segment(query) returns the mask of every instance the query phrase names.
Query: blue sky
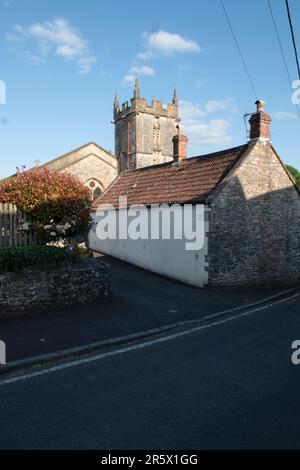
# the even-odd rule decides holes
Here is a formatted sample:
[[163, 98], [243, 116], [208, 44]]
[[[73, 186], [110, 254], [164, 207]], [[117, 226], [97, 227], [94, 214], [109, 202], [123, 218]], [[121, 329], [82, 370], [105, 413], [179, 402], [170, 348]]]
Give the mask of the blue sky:
[[[254, 111], [254, 97], [225, 19], [219, 0], [152, 0], [148, 2], [133, 0], [14, 0], [0, 0], [0, 79], [6, 83], [6, 104], [0, 104], [0, 153], [1, 161], [0, 178], [13, 173], [17, 165], [33, 166], [35, 158], [45, 162], [90, 141], [95, 141], [108, 150], [114, 151], [114, 131], [111, 123], [113, 98], [116, 89], [122, 102], [132, 96], [132, 79], [138, 74], [141, 86], [141, 94], [149, 100], [160, 99], [165, 103], [171, 100], [173, 88], [176, 84], [181, 104], [185, 132], [189, 137], [189, 155], [193, 156], [244, 143], [246, 138], [243, 114]], [[272, 141], [284, 161], [299, 168], [300, 122], [291, 99], [292, 91], [289, 86], [266, 0], [237, 1], [224, 0], [259, 97], [267, 101], [267, 111], [272, 114]], [[291, 75], [294, 81], [297, 77], [289, 29], [283, 0], [271, 0]], [[297, 41], [300, 49], [300, 1], [290, 0]]]

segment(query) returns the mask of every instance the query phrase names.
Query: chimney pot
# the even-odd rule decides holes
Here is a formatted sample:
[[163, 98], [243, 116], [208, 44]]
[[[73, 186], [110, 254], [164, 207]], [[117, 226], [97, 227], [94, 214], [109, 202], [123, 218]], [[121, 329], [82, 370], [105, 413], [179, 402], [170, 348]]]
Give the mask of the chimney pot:
[[257, 100], [255, 104], [256, 104], [257, 109], [256, 113], [252, 114], [249, 120], [250, 126], [250, 141], [260, 140], [263, 141], [270, 141], [270, 132], [271, 116], [264, 112], [265, 105], [265, 101]]
[[257, 112], [263, 112], [265, 107], [266, 102], [262, 100], [257, 100], [255, 103], [257, 107]]

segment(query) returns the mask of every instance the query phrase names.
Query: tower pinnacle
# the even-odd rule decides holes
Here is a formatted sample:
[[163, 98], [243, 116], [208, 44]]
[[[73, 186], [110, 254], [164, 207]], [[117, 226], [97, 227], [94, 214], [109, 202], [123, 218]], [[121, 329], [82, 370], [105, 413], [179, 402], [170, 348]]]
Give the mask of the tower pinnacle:
[[117, 93], [115, 93], [114, 104], [114, 110], [120, 109], [119, 108], [119, 101]]
[[172, 104], [178, 106], [178, 99], [176, 87], [174, 90]]
[[140, 92], [139, 81], [137, 77], [135, 81], [134, 94], [134, 99], [140, 98]]

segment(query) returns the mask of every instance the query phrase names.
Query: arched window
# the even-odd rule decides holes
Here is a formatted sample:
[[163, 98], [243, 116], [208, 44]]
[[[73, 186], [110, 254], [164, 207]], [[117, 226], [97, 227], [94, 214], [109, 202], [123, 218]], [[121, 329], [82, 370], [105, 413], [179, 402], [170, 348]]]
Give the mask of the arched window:
[[100, 187], [97, 187], [94, 191], [93, 196], [94, 201], [96, 199], [102, 195], [102, 191]]
[[161, 130], [159, 122], [156, 122], [153, 127], [153, 147], [154, 151], [160, 151], [161, 143]]
[[85, 183], [85, 186], [89, 188], [91, 192], [92, 196], [92, 200], [94, 200], [101, 196], [103, 192], [101, 184], [95, 179], [91, 179]]

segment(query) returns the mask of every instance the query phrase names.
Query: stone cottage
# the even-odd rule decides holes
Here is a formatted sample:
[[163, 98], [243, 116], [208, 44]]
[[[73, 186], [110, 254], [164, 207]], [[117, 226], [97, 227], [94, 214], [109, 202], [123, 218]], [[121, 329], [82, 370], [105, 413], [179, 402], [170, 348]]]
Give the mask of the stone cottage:
[[[102, 217], [96, 212], [99, 207], [106, 206], [108, 212], [114, 207], [119, 211], [127, 211], [130, 206], [143, 204], [148, 212], [152, 206], [164, 204], [191, 205], [194, 211], [198, 205], [202, 206], [204, 215], [204, 243], [199, 250], [186, 250], [186, 240], [174, 238], [174, 227], [171, 227], [171, 239], [99, 239], [95, 229], [90, 234], [90, 245], [92, 249], [103, 252], [150, 270], [197, 286], [258, 286], [292, 284], [300, 281], [300, 240], [299, 233], [300, 211], [300, 193], [270, 141], [270, 128], [271, 118], [264, 110], [264, 102], [256, 101], [257, 109], [250, 117], [250, 141], [241, 146], [202, 156], [187, 158], [185, 137], [179, 134], [174, 137], [174, 161], [123, 172], [104, 194], [93, 206], [93, 217], [96, 225]], [[127, 199], [127, 206], [120, 207], [120, 196]]]

